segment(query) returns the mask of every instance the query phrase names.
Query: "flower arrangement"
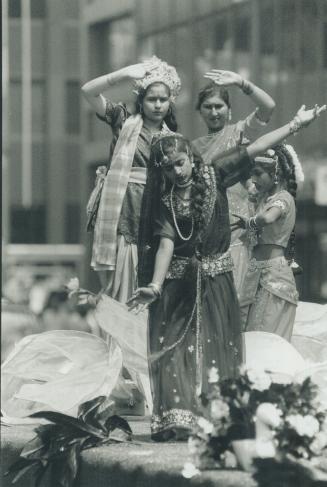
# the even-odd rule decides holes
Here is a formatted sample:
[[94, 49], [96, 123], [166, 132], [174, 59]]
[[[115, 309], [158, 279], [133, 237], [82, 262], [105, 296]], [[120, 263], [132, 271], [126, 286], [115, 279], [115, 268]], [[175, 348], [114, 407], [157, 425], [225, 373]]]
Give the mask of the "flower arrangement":
[[[238, 378], [219, 381], [218, 370], [212, 367], [208, 374], [209, 389], [207, 393], [200, 396], [203, 416], [199, 417], [196, 425], [189, 439], [189, 449], [191, 460], [184, 470], [185, 477], [197, 474], [201, 469], [214, 468], [235, 468], [240, 461], [237, 446], [242, 440], [246, 440], [247, 454], [256, 459], [251, 466], [252, 471], [264, 464], [266, 459], [283, 464], [288, 462], [294, 464], [299, 463], [318, 466], [317, 459], [327, 459], [327, 412], [318, 401], [318, 387], [308, 378], [301, 382], [275, 383], [269, 374], [263, 371], [248, 370], [242, 367]], [[194, 467], [192, 471], [191, 463]]]

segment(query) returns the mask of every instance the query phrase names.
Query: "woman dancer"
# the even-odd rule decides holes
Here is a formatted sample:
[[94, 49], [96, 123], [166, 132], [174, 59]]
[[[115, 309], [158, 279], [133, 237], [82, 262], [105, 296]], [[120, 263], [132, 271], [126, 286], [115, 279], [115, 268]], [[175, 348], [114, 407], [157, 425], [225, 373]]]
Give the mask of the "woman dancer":
[[[197, 138], [192, 143], [193, 147], [200, 153], [205, 162], [210, 163], [210, 160], [219, 154], [239, 144], [246, 144], [255, 139], [260, 135], [270, 119], [275, 106], [274, 100], [266, 93], [254, 84], [242, 78], [239, 74], [230, 71], [214, 70], [205, 74], [205, 78], [212, 80], [199, 93], [196, 107], [208, 129], [208, 135]], [[245, 240], [246, 232], [239, 228], [234, 228], [231, 237], [231, 251], [234, 264], [234, 278], [237, 291], [241, 289], [249, 258], [249, 252]], [[226, 87], [237, 87], [255, 103], [256, 109], [244, 119], [231, 124], [231, 106], [229, 94]], [[245, 180], [230, 187], [227, 191], [230, 213], [239, 213], [249, 216], [249, 205], [247, 195], [247, 184]], [[230, 221], [234, 221], [233, 216]]]
[[[164, 441], [174, 437], [183, 439], [192, 425], [198, 410], [196, 394], [206, 391], [208, 385], [207, 372], [210, 367], [216, 366], [222, 379], [235, 376], [242, 359], [241, 330], [239, 307], [232, 276], [232, 259], [228, 251], [230, 243], [230, 225], [226, 189], [248, 175], [253, 158], [314, 119], [322, 109], [306, 110], [302, 108], [292, 122], [262, 137], [247, 147], [239, 146], [222, 155], [210, 165], [203, 164], [200, 158], [194, 155], [187, 140], [182, 136], [177, 134], [160, 137], [153, 147], [154, 166], [149, 175], [149, 184], [153, 187], [150, 205], [155, 211], [156, 199], [160, 204], [157, 216], [153, 218], [154, 239], [146, 244], [152, 248], [155, 260], [151, 283], [137, 290], [130, 302], [131, 309], [141, 310], [151, 303], [149, 316], [150, 344], [150, 373], [154, 406], [151, 428], [153, 440]], [[149, 269], [141, 264], [139, 272], [146, 273]], [[143, 281], [148, 277], [144, 273]]]
[[255, 158], [255, 164], [252, 173], [252, 180], [257, 192], [259, 202], [255, 215], [248, 219], [240, 215], [238, 221], [232, 225], [247, 229], [255, 236], [255, 241], [251, 260], [245, 278], [240, 298], [240, 302], [245, 331], [264, 331], [277, 334], [290, 341], [294, 324], [298, 295], [291, 265], [295, 251], [295, 236], [294, 229], [296, 214], [295, 202], [297, 186], [304, 178], [301, 166], [293, 147], [289, 145], [277, 145], [262, 155]]
[[[154, 56], [145, 62], [123, 68], [113, 73], [99, 77], [86, 83], [81, 89], [85, 97], [100, 118], [112, 127], [113, 138], [110, 149], [108, 169], [103, 181], [103, 187], [98, 207], [91, 209], [90, 227], [94, 227], [94, 235], [92, 259], [91, 265], [95, 271], [99, 271], [101, 283], [105, 292], [123, 303], [130, 297], [137, 285], [136, 271], [138, 258], [137, 250], [138, 232], [141, 215], [141, 207], [152, 138], [154, 134], [175, 132], [177, 128], [173, 102], [180, 89], [180, 80], [175, 69]], [[136, 106], [136, 115], [131, 115], [124, 104], [112, 102], [104, 97], [103, 91], [124, 80], [135, 80]]]

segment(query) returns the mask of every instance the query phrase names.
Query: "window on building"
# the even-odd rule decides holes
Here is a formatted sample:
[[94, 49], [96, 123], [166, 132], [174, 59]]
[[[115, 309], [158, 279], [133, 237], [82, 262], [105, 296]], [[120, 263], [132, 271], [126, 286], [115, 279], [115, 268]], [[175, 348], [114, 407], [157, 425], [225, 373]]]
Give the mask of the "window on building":
[[118, 69], [130, 63], [134, 59], [135, 51], [135, 24], [134, 19], [130, 17], [128, 17], [112, 21], [109, 25], [107, 42], [108, 43], [109, 62], [112, 70]]
[[79, 134], [80, 130], [80, 85], [79, 81], [66, 81], [65, 105], [66, 109], [65, 120], [65, 128], [68, 134]]
[[223, 50], [225, 47], [226, 42], [228, 39], [228, 23], [226, 22], [227, 18], [219, 20], [215, 23], [214, 34], [214, 48], [218, 50]]
[[261, 4], [262, 7], [260, 11], [260, 21], [259, 25], [260, 29], [260, 50], [263, 55], [269, 55], [274, 53], [274, 40], [275, 34], [274, 27], [275, 29], [274, 22], [274, 9], [273, 5]]
[[45, 81], [35, 81], [35, 79], [32, 83], [32, 132], [35, 134], [42, 134], [46, 132], [46, 108], [45, 85]]
[[243, 15], [236, 17], [234, 25], [234, 44], [235, 50], [240, 52], [244, 51], [246, 52], [250, 50], [251, 42], [251, 25], [250, 18]]
[[45, 18], [46, 14], [46, 0], [32, 0], [30, 1], [31, 11], [31, 17], [34, 18]]
[[323, 25], [323, 65], [327, 70], [327, 22], [324, 22]]
[[21, 17], [21, 0], [9, 0], [8, 5], [8, 13], [9, 17], [13, 18], [17, 18]]
[[21, 133], [22, 125], [22, 85], [21, 81], [15, 81], [10, 81], [9, 92], [9, 111], [10, 129], [12, 134], [17, 134]]
[[33, 207], [25, 208], [21, 206], [12, 206], [11, 211], [10, 233], [11, 243], [46, 243], [46, 209], [45, 205], [33, 205]]

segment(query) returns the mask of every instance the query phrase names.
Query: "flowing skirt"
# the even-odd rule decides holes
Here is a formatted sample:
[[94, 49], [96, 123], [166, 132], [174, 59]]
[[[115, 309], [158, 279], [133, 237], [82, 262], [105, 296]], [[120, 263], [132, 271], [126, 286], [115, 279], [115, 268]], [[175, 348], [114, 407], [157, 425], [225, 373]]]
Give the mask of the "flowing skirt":
[[242, 291], [240, 298], [242, 321], [245, 331], [263, 331], [277, 334], [289, 341], [291, 339], [295, 318], [298, 295], [292, 270], [284, 257], [279, 257], [263, 261], [251, 260], [246, 274]]
[[232, 272], [202, 278], [201, 309], [195, 308], [196, 296], [194, 283], [179, 279], [174, 279], [166, 281], [161, 299], [153, 305], [150, 311], [150, 337], [149, 341], [150, 377], [153, 399], [153, 412], [151, 428], [152, 434], [174, 429], [190, 429], [199, 410], [197, 395], [208, 390], [208, 370], [212, 367], [217, 368], [221, 379], [235, 376], [242, 361], [242, 343], [238, 302], [233, 281]]

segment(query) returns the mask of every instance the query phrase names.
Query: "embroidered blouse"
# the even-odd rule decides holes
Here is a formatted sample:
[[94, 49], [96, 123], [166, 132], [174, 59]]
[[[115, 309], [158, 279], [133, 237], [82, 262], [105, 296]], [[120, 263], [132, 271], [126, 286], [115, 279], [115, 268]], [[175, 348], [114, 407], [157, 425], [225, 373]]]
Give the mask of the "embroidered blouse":
[[[202, 234], [201, 243], [197, 245], [197, 249], [203, 257], [219, 253], [223, 253], [227, 251], [230, 245], [231, 236], [228, 203], [226, 189], [237, 182], [249, 172], [252, 166], [252, 162], [248, 155], [245, 147], [237, 147], [228, 152], [221, 158], [216, 161], [210, 166], [205, 165], [204, 168], [208, 175], [208, 186], [206, 191], [203, 209], [206, 218], [205, 228]], [[154, 235], [168, 238], [174, 241], [174, 255], [182, 257], [190, 257], [194, 255], [196, 242], [194, 234], [190, 240], [185, 241], [180, 238], [175, 228], [172, 215], [170, 198], [170, 194], [165, 194], [162, 199], [159, 215], [155, 220]], [[191, 216], [183, 214], [174, 205], [177, 223], [181, 233], [185, 237], [189, 235], [192, 227]]]
[[277, 207], [280, 208], [282, 212], [280, 217], [274, 222], [264, 227], [258, 232], [257, 241], [258, 244], [274, 244], [285, 248], [287, 247], [290, 236], [295, 224], [296, 214], [296, 209], [294, 199], [288, 191], [283, 190], [268, 198], [260, 204], [258, 210], [267, 210], [273, 207]]
[[[211, 134], [197, 138], [192, 143], [192, 147], [201, 155], [205, 162], [211, 163], [212, 158], [218, 158], [221, 153], [238, 145], [246, 145], [251, 141], [257, 138], [263, 131], [263, 126], [266, 124], [257, 118], [256, 110], [243, 119], [234, 124], [228, 124], [219, 132], [215, 134]], [[240, 214], [245, 216], [249, 216], [253, 206], [249, 203], [247, 190], [240, 182], [228, 188], [227, 193], [230, 213]], [[232, 243], [238, 240], [246, 232], [241, 229], [235, 229], [232, 234]], [[237, 222], [236, 218], [230, 215], [231, 222]]]

